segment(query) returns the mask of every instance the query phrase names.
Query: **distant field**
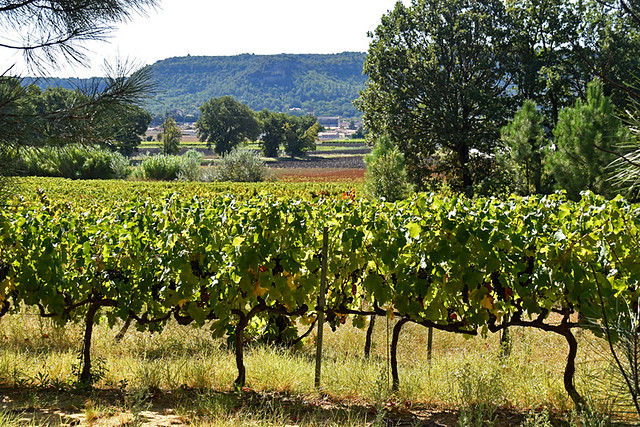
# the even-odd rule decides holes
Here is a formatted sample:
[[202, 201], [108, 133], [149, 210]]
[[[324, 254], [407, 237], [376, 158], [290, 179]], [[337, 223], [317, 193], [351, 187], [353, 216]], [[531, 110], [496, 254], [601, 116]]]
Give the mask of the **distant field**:
[[[316, 152], [332, 151], [339, 150], [353, 150], [367, 148], [363, 139], [357, 139], [347, 140], [337, 140], [318, 142], [316, 145]], [[188, 148], [207, 149], [207, 143], [202, 141], [186, 141], [182, 140], [180, 144], [181, 148], [190, 149]], [[138, 151], [143, 153], [145, 149], [162, 149], [162, 143], [157, 141], [142, 141]], [[258, 150], [260, 149], [260, 145], [254, 142], [246, 144], [246, 147]]]

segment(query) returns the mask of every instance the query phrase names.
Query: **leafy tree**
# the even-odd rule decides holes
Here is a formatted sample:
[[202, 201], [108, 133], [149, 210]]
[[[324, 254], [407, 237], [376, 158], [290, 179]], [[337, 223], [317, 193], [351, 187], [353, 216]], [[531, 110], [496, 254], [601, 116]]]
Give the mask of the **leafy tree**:
[[260, 143], [263, 153], [267, 157], [277, 157], [279, 148], [285, 141], [284, 137], [285, 133], [284, 132], [287, 121], [287, 115], [284, 113], [278, 113], [264, 110], [259, 113], [258, 116], [261, 122], [262, 134]]
[[375, 135], [387, 134], [405, 155], [409, 177], [420, 186], [424, 184], [423, 179], [429, 172], [430, 158], [439, 147], [445, 147], [456, 153], [456, 164], [448, 165], [459, 173], [461, 189], [471, 193], [473, 180], [469, 165], [471, 149], [490, 153], [509, 112], [509, 82], [511, 41], [509, 35], [512, 25], [501, 0], [413, 0], [410, 7], [398, 2], [393, 11], [383, 17], [373, 36], [363, 70], [369, 77], [368, 84], [356, 103], [363, 112], [365, 125]]
[[123, 108], [122, 111], [116, 113], [114, 119], [107, 122], [106, 126], [108, 127], [107, 132], [113, 135], [111, 139], [108, 140], [106, 145], [126, 156], [130, 156], [137, 152], [143, 136], [147, 130], [152, 119], [151, 115], [148, 111], [141, 107], [136, 105], [130, 105]]
[[166, 155], [174, 155], [179, 153], [180, 149], [179, 145], [182, 135], [180, 129], [173, 118], [167, 118], [163, 125], [163, 135], [162, 139], [163, 145], [163, 153]]
[[219, 98], [213, 98], [200, 107], [201, 115], [196, 124], [198, 136], [201, 140], [206, 140], [209, 148], [214, 143], [216, 153], [221, 154], [226, 154], [243, 141], [257, 139], [260, 133], [260, 124], [256, 115], [249, 107], [237, 101], [232, 96], [224, 96]]
[[583, 95], [585, 82], [591, 79], [591, 75], [572, 47], [570, 42], [578, 27], [581, 20], [575, 12], [573, 4], [565, 0], [524, 0], [507, 2], [507, 10], [512, 19], [514, 39], [514, 64], [513, 82], [520, 102], [532, 99], [540, 108], [549, 127], [555, 126], [560, 109], [573, 103], [577, 96]]
[[543, 126], [543, 118], [534, 102], [530, 100], [526, 100], [521, 108], [515, 115], [512, 121], [502, 129], [502, 146], [497, 150], [496, 155], [498, 163], [504, 166], [504, 172], [511, 173], [520, 193], [524, 195], [537, 194], [542, 193], [542, 180], [544, 151], [546, 143]]
[[556, 150], [549, 155], [548, 168], [559, 189], [565, 189], [570, 197], [577, 199], [581, 191], [588, 190], [607, 196], [612, 196], [611, 186], [608, 177], [609, 173], [606, 168], [615, 157], [611, 154], [614, 147], [621, 144], [629, 138], [628, 130], [623, 126], [621, 120], [615, 116], [611, 100], [603, 94], [603, 89], [601, 81], [595, 80], [588, 85], [586, 102], [577, 99], [574, 107], [562, 109], [554, 133]]
[[371, 153], [367, 154], [364, 158], [367, 168], [365, 176], [365, 191], [370, 197], [377, 198], [383, 198], [388, 201], [391, 202], [405, 198], [411, 190], [411, 186], [408, 184], [404, 161], [404, 156], [397, 147], [393, 145], [387, 136], [383, 136], [377, 140]]
[[321, 127], [314, 116], [309, 115], [301, 117], [289, 116], [284, 126], [284, 148], [287, 155], [293, 157], [305, 155], [307, 151], [315, 150], [318, 137]]

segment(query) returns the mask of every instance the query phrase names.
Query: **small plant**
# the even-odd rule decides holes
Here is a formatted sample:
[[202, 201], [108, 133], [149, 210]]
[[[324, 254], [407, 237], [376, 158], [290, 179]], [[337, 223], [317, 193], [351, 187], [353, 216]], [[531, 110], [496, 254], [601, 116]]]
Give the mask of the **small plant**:
[[190, 150], [182, 156], [158, 155], [144, 157], [138, 170], [135, 175], [137, 178], [144, 179], [166, 181], [182, 180], [189, 181], [195, 181], [200, 179], [200, 166], [203, 156], [195, 150]]
[[140, 165], [137, 175], [142, 179], [146, 179], [168, 181], [176, 180], [181, 170], [180, 157], [160, 155], [145, 157]]
[[261, 159], [259, 155], [256, 151], [244, 148], [236, 148], [222, 157], [216, 169], [216, 181], [247, 182], [256, 182], [263, 181], [267, 178], [268, 172], [266, 164]]
[[521, 427], [552, 427], [550, 419], [549, 412], [545, 410], [540, 412], [537, 412], [532, 410], [527, 416], [523, 422], [522, 421]]
[[144, 420], [143, 412], [147, 411], [151, 408], [152, 404], [151, 400], [154, 394], [147, 388], [144, 387], [133, 390], [125, 396], [124, 403], [125, 409], [129, 411], [132, 415], [133, 419], [128, 425], [141, 425]]
[[80, 381], [83, 364], [83, 357], [82, 352], [80, 352], [76, 362], [72, 364], [71, 369], [72, 373], [77, 379], [73, 384], [73, 386], [76, 390], [83, 391], [91, 388], [91, 385], [105, 378], [108, 371], [106, 364], [106, 359], [102, 357], [92, 357], [92, 363], [90, 377], [90, 382]]
[[391, 396], [391, 391], [389, 387], [389, 377], [387, 371], [381, 370], [376, 380], [372, 391], [375, 405], [376, 417], [373, 424], [375, 426], [381, 426], [385, 425], [385, 418], [387, 414], [386, 404]]

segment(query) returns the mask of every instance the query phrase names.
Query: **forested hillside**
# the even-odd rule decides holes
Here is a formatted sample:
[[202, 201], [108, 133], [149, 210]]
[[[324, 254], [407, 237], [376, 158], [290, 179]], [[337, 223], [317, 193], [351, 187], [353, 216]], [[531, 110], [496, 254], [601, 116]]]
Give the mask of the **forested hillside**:
[[[262, 55], [245, 54], [234, 56], [197, 56], [175, 57], [159, 61], [150, 66], [154, 82], [157, 86], [157, 94], [146, 107], [155, 115], [180, 109], [186, 114], [197, 114], [199, 106], [213, 97], [230, 95], [257, 111], [264, 109], [281, 112], [298, 111], [302, 114], [310, 112], [318, 116], [332, 116], [357, 117], [361, 115], [351, 103], [364, 87], [365, 77], [362, 73], [366, 53], [346, 52], [337, 54], [296, 54]], [[58, 79], [48, 79], [37, 82], [38, 86], [59, 85], [65, 87], [73, 87], [82, 84], [82, 80], [76, 79], [65, 81]]]
[[253, 55], [247, 54], [229, 57], [186, 57], [170, 58], [151, 65], [155, 81], [161, 91], [156, 97], [158, 102], [150, 106], [151, 111], [156, 113], [177, 108], [183, 109], [186, 115], [198, 112], [198, 106], [212, 97], [231, 95], [255, 110], [287, 111], [293, 108], [300, 108], [304, 113], [311, 111], [320, 116], [335, 115], [354, 117], [359, 115], [352, 103], [364, 86], [365, 77], [362, 72], [365, 53], [342, 53], [327, 55]]

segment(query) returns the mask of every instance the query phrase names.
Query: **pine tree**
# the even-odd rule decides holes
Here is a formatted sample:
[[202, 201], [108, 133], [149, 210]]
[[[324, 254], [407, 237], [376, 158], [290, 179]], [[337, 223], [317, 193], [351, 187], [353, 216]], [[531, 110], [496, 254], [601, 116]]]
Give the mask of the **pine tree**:
[[610, 173], [607, 167], [616, 157], [610, 152], [629, 138], [629, 133], [620, 120], [614, 113], [613, 106], [609, 98], [603, 95], [602, 81], [596, 80], [588, 84], [586, 102], [577, 99], [574, 107], [562, 109], [554, 133], [556, 150], [549, 155], [548, 169], [555, 181], [557, 189], [565, 189], [570, 197], [577, 199], [581, 191], [588, 190], [609, 197], [613, 195], [609, 178]]
[[382, 198], [391, 202], [405, 198], [412, 189], [408, 182], [405, 167], [405, 161], [403, 153], [392, 143], [388, 136], [383, 136], [377, 140], [373, 150], [364, 158], [367, 169], [365, 175], [365, 191], [369, 197], [376, 198]]
[[525, 195], [542, 193], [542, 179], [544, 151], [546, 143], [543, 126], [543, 118], [534, 102], [530, 100], [526, 100], [521, 108], [515, 115], [512, 121], [502, 129], [502, 146], [496, 156], [497, 162], [505, 168], [513, 175], [515, 186], [514, 190]]

